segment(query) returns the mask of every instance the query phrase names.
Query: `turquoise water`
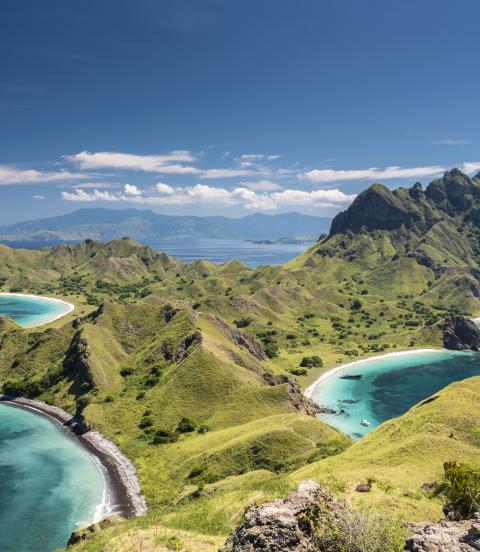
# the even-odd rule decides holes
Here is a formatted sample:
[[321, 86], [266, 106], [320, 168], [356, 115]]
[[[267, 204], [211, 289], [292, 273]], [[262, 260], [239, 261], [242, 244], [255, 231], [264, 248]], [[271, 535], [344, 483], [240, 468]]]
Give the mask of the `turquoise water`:
[[0, 551], [5, 552], [47, 552], [65, 546], [71, 532], [81, 526], [91, 523], [100, 509], [104, 492], [104, 481], [100, 468], [89, 453], [58, 424], [43, 415], [27, 410], [0, 403]]
[[26, 328], [32, 327], [43, 324], [52, 320], [69, 312], [69, 306], [65, 303], [60, 302], [47, 298], [26, 296], [10, 294], [0, 295], [0, 316], [9, 317], [19, 325]]
[[[322, 382], [313, 390], [312, 399], [320, 405], [345, 410], [342, 414], [324, 414], [321, 418], [334, 427], [356, 439], [360, 438], [385, 421], [404, 414], [409, 408], [453, 382], [480, 375], [480, 353], [449, 351], [434, 351], [398, 355], [364, 361], [344, 370], [346, 374], [362, 373], [362, 380], [341, 380], [339, 371]], [[370, 422], [370, 426], [364, 427], [360, 423], [364, 418]]]

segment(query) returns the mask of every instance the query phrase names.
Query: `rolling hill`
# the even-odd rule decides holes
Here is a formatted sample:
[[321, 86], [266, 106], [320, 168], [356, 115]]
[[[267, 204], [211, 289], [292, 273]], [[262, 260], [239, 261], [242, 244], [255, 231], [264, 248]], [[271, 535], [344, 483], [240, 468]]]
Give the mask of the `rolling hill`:
[[[329, 234], [285, 266], [251, 269], [235, 261], [218, 266], [201, 260], [187, 265], [126, 238], [103, 243], [93, 240], [36, 251], [0, 247], [0, 283], [3, 291], [18, 290], [67, 298], [78, 306], [79, 320], [59, 320], [44, 329], [24, 330], [5, 320], [0, 326], [0, 384], [5, 392], [43, 399], [84, 417], [86, 423], [109, 435], [136, 465], [150, 510], [147, 517], [108, 528], [71, 548], [76, 551], [169, 550], [161, 542], [181, 541], [180, 550], [215, 550], [233, 526], [239, 522], [247, 505], [281, 496], [306, 477], [317, 478], [334, 493], [402, 519], [439, 518], [442, 501], [421, 491], [421, 484], [441, 476], [441, 462], [458, 458], [473, 462], [480, 451], [477, 409], [480, 377], [455, 383], [399, 418], [387, 422], [356, 444], [315, 417], [315, 408], [300, 391], [336, 363], [385, 351], [442, 345], [441, 321], [451, 314], [480, 315], [480, 253], [479, 246], [480, 180], [453, 170], [423, 189], [418, 185], [393, 191], [377, 183], [363, 192], [346, 211], [335, 218]], [[374, 490], [366, 497], [353, 494], [357, 483], [372, 478]], [[321, 357], [323, 365], [303, 369], [300, 365], [303, 357]]]

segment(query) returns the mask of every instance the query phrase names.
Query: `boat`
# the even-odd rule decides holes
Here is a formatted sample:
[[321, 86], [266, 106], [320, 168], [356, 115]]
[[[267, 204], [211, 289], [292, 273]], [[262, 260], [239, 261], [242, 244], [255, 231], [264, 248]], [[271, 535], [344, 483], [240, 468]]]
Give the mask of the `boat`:
[[340, 379], [357, 380], [361, 379], [362, 378], [362, 374], [342, 374], [340, 377]]
[[371, 424], [370, 423], [368, 420], [364, 419], [362, 420], [361, 420], [360, 424], [366, 427], [367, 427]]

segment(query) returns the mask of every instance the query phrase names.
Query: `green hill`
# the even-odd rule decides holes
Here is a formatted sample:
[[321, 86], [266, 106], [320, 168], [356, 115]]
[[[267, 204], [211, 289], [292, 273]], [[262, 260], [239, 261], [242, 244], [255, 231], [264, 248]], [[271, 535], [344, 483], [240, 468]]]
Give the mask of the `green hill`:
[[[250, 269], [235, 261], [218, 266], [201, 260], [187, 265], [128, 239], [102, 243], [90, 240], [74, 246], [63, 245], [38, 251], [14, 250], [0, 245], [0, 281], [3, 291], [20, 290], [63, 297], [79, 306], [76, 323], [59, 320], [41, 330], [23, 330], [6, 320], [0, 324], [0, 383], [5, 391], [49, 401], [84, 417], [86, 422], [113, 439], [136, 465], [150, 510], [147, 517], [109, 528], [73, 549], [96, 552], [108, 543], [112, 550], [159, 549], [171, 538], [178, 538], [185, 550], [213, 550], [241, 517], [246, 505], [279, 496], [307, 477], [318, 478], [334, 492], [358, 503], [360, 497], [352, 492], [357, 483], [372, 477], [375, 490], [362, 500], [378, 509], [405, 518], [438, 518], [441, 503], [420, 490], [423, 483], [440, 477], [442, 461], [457, 459], [474, 460], [479, 451], [477, 410], [478, 378], [452, 385], [430, 401], [385, 424], [355, 444], [314, 417], [315, 408], [300, 391], [335, 363], [384, 351], [442, 345], [439, 323], [452, 312], [472, 316], [480, 314], [479, 230], [480, 182], [454, 170], [422, 190], [420, 186], [392, 191], [376, 183], [358, 196], [350, 208], [333, 219], [331, 233], [285, 266]], [[322, 361], [301, 366], [303, 357], [319, 357]]]

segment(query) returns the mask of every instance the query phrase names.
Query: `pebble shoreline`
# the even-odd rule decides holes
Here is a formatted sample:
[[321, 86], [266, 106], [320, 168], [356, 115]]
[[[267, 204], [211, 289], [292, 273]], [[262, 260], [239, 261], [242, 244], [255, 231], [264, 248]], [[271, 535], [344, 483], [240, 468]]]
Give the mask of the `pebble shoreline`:
[[96, 457], [105, 469], [107, 476], [107, 489], [109, 500], [113, 508], [111, 514], [115, 514], [130, 518], [145, 515], [147, 511], [145, 499], [142, 493], [135, 468], [130, 460], [124, 456], [117, 446], [110, 440], [97, 431], [92, 430], [79, 434], [74, 431], [75, 421], [72, 415], [58, 407], [39, 401], [22, 398], [10, 398], [0, 394], [0, 401], [16, 406], [36, 411], [46, 415], [58, 422], [86, 448], [90, 453]]

